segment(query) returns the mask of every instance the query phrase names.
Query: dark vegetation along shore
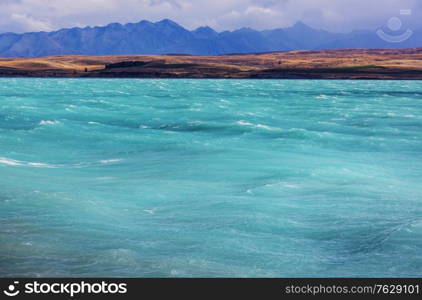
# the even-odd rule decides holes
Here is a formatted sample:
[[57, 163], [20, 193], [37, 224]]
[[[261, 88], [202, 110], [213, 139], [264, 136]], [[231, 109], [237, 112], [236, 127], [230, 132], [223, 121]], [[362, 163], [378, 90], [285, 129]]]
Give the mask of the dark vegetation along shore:
[[379, 79], [422, 79], [422, 47], [411, 49], [353, 49], [309, 51], [294, 51], [254, 54], [238, 54], [219, 56], [159, 55], [83, 56], [74, 55], [66, 56], [56, 56], [36, 58], [0, 58], [0, 76], [7, 77], [77, 77], [110, 78], [245, 78], [268, 79]]

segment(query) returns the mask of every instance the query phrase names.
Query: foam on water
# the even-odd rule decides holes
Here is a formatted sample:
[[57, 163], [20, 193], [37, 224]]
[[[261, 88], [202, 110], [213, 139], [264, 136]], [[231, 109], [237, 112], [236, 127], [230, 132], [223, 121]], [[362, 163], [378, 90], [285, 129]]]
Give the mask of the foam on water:
[[117, 163], [122, 161], [122, 159], [107, 159], [99, 161], [103, 164], [108, 164]]
[[22, 166], [33, 167], [55, 168], [60, 166], [48, 165], [50, 164], [48, 164], [36, 162], [29, 162], [19, 161], [11, 159], [5, 158], [0, 157], [0, 164], [11, 166]]
[[46, 120], [48, 121], [43, 120], [41, 121], [40, 121], [39, 125], [57, 125], [61, 123], [58, 121], [52, 121]]
[[23, 165], [21, 163], [15, 160], [13, 160], [6, 158], [0, 158], [0, 164], [15, 166], [18, 166]]
[[422, 273], [422, 197], [420, 191], [422, 172], [422, 83], [418, 81], [301, 81], [217, 80], [61, 79], [5, 79], [0, 79], [0, 276], [100, 277], [109, 276], [187, 277], [192, 276], [264, 277], [401, 276], [420, 277]]

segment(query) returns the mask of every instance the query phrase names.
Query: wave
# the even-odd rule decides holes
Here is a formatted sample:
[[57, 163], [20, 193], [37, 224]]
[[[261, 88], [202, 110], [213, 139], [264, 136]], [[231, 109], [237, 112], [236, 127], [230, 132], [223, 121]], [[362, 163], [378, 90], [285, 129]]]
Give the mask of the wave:
[[101, 160], [97, 162], [93, 163], [83, 163], [67, 165], [63, 164], [50, 164], [38, 162], [33, 162], [21, 161], [3, 157], [0, 157], [0, 165], [3, 165], [19, 167], [27, 167], [44, 168], [48, 168], [52, 169], [57, 168], [81, 168], [94, 166], [110, 164], [117, 163], [123, 161], [122, 159], [109, 159]]
[[57, 168], [60, 166], [36, 162], [30, 162], [20, 161], [2, 157], [0, 157], [0, 164], [11, 166], [25, 166], [30, 167], [49, 168]]
[[227, 134], [240, 135], [253, 132], [257, 130], [261, 130], [281, 133], [282, 129], [274, 127], [269, 126], [264, 124], [256, 124], [246, 121], [242, 120], [231, 124], [205, 123], [200, 121], [196, 121], [184, 123], [167, 124], [156, 126], [148, 126], [144, 125], [140, 128], [147, 128], [152, 129], [179, 132], [217, 132], [223, 134]]
[[108, 164], [117, 163], [122, 161], [122, 159], [108, 159], [104, 160], [101, 160], [100, 163], [103, 164]]
[[40, 127], [41, 126], [48, 125], [57, 125], [62, 123], [58, 121], [43, 120], [39, 122]]
[[21, 166], [22, 164], [18, 161], [6, 158], [4, 158], [0, 157], [0, 164], [12, 166]]
[[255, 124], [244, 121], [240, 120], [242, 121], [238, 121], [237, 124], [243, 126], [255, 126], [253, 125]]
[[182, 132], [208, 132], [231, 133], [236, 134], [240, 133], [241, 134], [247, 132], [248, 130], [232, 127], [234, 126], [229, 126], [221, 124], [209, 123], [205, 123], [198, 121], [191, 122], [183, 123], [165, 124], [157, 126], [152, 126], [151, 129], [167, 131]]
[[272, 127], [267, 125], [261, 124], [256, 124], [241, 120], [235, 123], [241, 126], [247, 126], [255, 128], [268, 130], [271, 131], [281, 131], [281, 129], [280, 128]]
[[194, 132], [213, 133], [218, 133], [228, 135], [240, 135], [253, 132], [265, 132], [278, 134], [282, 134], [285, 130], [259, 123], [255, 124], [244, 120], [241, 120], [234, 123], [219, 123], [215, 122], [193, 121], [178, 123], [156, 124], [140, 124], [136, 122], [104, 122], [100, 123], [96, 122], [87, 122], [91, 125], [101, 125], [134, 129], [153, 130], [173, 132], [189, 132], [196, 133]]
[[321, 100], [329, 99], [329, 96], [325, 95], [326, 94], [321, 94], [321, 95], [314, 97], [317, 99], [323, 99]]

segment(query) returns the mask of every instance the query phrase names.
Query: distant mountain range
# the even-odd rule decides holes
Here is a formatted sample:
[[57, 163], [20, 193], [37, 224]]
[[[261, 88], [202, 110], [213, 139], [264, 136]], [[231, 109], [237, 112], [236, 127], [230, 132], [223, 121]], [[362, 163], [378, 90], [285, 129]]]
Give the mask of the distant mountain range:
[[[0, 57], [35, 57], [55, 55], [69, 55], [73, 54], [90, 55], [156, 54], [174, 54], [215, 55], [239, 53], [254, 53], [293, 50], [309, 50], [347, 48], [410, 48], [422, 46], [422, 28], [413, 32], [413, 36], [403, 43], [390, 43], [383, 40], [374, 31], [368, 30], [354, 31], [350, 33], [333, 33], [312, 28], [300, 22], [289, 28], [259, 31], [249, 28], [244, 28], [232, 31], [217, 32], [209, 27], [201, 27], [193, 31], [189, 31], [171, 20], [165, 19], [155, 23], [147, 21], [125, 24], [113, 23], [106, 26], [64, 29], [52, 32], [34, 32], [21, 34], [11, 33], [0, 34]], [[388, 34], [394, 35], [386, 29], [383, 30]]]

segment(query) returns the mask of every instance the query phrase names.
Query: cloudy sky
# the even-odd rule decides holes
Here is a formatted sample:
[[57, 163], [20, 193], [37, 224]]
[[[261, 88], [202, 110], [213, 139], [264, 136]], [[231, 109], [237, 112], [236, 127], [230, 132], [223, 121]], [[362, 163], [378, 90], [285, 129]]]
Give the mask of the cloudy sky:
[[[137, 22], [144, 19], [154, 21], [169, 18], [189, 29], [193, 29], [203, 25], [208, 25], [219, 31], [237, 29], [243, 27], [251, 27], [257, 29], [265, 29], [287, 27], [298, 21], [302, 21], [311, 26], [335, 32], [343, 32], [358, 29], [370, 29], [382, 26], [392, 17], [399, 16], [407, 26], [418, 28], [422, 27], [422, 0], [0, 0], [0, 32], [50, 31], [62, 28], [104, 25], [114, 22], [126, 23], [131, 22]], [[412, 15], [400, 16], [401, 9], [412, 9]]]

